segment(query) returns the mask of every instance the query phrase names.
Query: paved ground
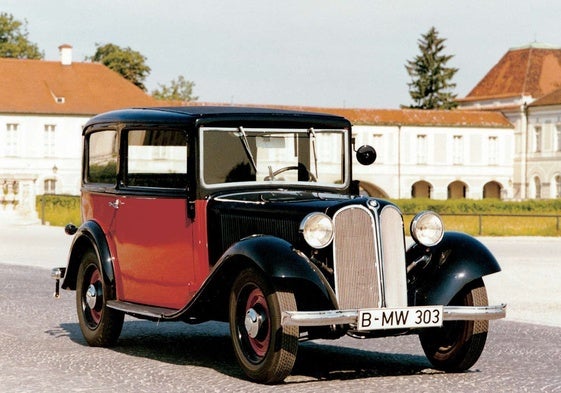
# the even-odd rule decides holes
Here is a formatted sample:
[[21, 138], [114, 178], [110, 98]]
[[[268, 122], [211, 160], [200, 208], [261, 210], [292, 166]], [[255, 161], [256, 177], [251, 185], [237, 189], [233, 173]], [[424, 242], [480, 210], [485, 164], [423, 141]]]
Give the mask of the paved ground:
[[[508, 303], [507, 320], [542, 324], [561, 327], [561, 238], [531, 237], [508, 237], [504, 238], [482, 237], [481, 241], [491, 249], [503, 269], [500, 273], [485, 277], [488, 290], [490, 304]], [[63, 228], [37, 225], [21, 225], [0, 221], [0, 261], [4, 263], [47, 268], [58, 266], [65, 266], [68, 252], [72, 238], [64, 233]]]
[[71, 240], [60, 227], [44, 227], [37, 225], [16, 225], [0, 222], [0, 314], [0, 392], [91, 392], [118, 391], [122, 393], [163, 391], [170, 392], [248, 391], [303, 392], [329, 391], [360, 392], [439, 392], [452, 391], [460, 393], [487, 392], [561, 392], [561, 346], [561, 272], [558, 255], [561, 238], [481, 238], [500, 260], [503, 272], [485, 278], [491, 303], [507, 302], [509, 306], [507, 319], [492, 322], [485, 351], [475, 367], [465, 373], [442, 374], [433, 369], [423, 355], [417, 337], [412, 336], [366, 340], [355, 340], [348, 337], [333, 341], [320, 340], [302, 344], [294, 371], [284, 384], [277, 386], [262, 386], [247, 381], [234, 360], [226, 324], [211, 322], [199, 325], [162, 324], [128, 318], [117, 348], [87, 348], [78, 327], [73, 293], [66, 293], [57, 301], [48, 296], [54, 288], [47, 269], [64, 265]]

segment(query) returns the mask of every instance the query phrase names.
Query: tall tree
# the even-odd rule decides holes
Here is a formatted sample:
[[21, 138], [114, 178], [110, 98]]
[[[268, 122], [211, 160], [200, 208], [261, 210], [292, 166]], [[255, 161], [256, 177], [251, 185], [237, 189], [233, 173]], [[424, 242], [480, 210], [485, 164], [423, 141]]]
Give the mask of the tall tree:
[[456, 85], [452, 80], [458, 69], [446, 66], [447, 63], [454, 55], [446, 55], [442, 53], [445, 48], [444, 42], [447, 40], [439, 37], [438, 32], [435, 27], [431, 27], [431, 29], [418, 40], [418, 47], [421, 53], [412, 60], [408, 60], [405, 67], [412, 80], [409, 84], [409, 93], [414, 103], [409, 108], [426, 109], [453, 109], [458, 105], [455, 100], [457, 96], [452, 92]]
[[186, 80], [181, 74], [178, 77], [170, 82], [169, 86], [167, 85], [158, 84], [159, 89], [153, 90], [151, 94], [154, 98], [162, 100], [185, 101], [185, 102], [194, 101], [198, 100], [198, 97], [193, 95], [193, 90], [195, 83], [191, 81]]
[[99, 62], [116, 72], [120, 74], [125, 78], [130, 81], [143, 90], [147, 91], [144, 82], [151, 70], [146, 63], [146, 57], [139, 52], [131, 49], [130, 47], [122, 48], [117, 45], [109, 43], [102, 45], [96, 42], [96, 51], [94, 55], [90, 57], [86, 57], [87, 60]]
[[44, 59], [44, 53], [39, 50], [37, 44], [30, 42], [28, 38], [27, 23], [26, 19], [22, 22], [14, 19], [13, 15], [3, 12], [0, 15], [0, 57], [5, 58], [32, 59]]

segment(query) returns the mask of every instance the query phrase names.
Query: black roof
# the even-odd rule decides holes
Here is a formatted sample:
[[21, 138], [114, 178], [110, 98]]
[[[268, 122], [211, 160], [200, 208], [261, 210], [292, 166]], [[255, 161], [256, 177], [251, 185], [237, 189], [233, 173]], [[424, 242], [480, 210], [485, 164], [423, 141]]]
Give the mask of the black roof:
[[180, 124], [188, 123], [201, 125], [206, 124], [221, 125], [252, 126], [258, 125], [270, 127], [278, 124], [295, 125], [296, 123], [310, 127], [350, 127], [350, 122], [343, 117], [329, 114], [270, 108], [256, 107], [214, 106], [182, 106], [180, 107], [152, 107], [123, 109], [104, 113], [96, 116], [89, 120], [84, 128], [94, 125], [112, 123], [157, 123]]

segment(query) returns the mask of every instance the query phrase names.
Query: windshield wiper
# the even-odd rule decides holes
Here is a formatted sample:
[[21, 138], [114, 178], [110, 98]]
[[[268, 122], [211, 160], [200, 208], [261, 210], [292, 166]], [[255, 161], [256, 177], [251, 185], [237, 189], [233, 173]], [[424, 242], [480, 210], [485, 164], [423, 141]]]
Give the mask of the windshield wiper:
[[247, 156], [249, 159], [255, 172], [256, 174], [257, 172], [256, 162], [255, 160], [252, 153], [251, 152], [247, 138], [247, 137], [243, 128], [242, 126], [238, 127], [240, 134], [239, 136]]

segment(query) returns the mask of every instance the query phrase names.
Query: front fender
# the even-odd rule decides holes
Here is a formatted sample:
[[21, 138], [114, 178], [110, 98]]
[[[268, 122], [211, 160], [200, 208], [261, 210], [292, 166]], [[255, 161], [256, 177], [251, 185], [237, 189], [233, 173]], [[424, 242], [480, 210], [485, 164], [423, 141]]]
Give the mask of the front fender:
[[227, 310], [227, 303], [231, 287], [236, 277], [243, 269], [251, 267], [259, 271], [280, 290], [290, 290], [294, 292], [299, 310], [313, 311], [335, 309], [336, 305], [335, 295], [326, 279], [316, 266], [301, 252], [293, 248], [291, 244], [284, 240], [273, 236], [259, 235], [246, 238], [232, 245], [222, 256], [199, 292], [185, 310], [190, 315], [206, 315], [217, 312], [210, 319], [226, 320], [227, 316], [223, 312]]
[[437, 245], [429, 248], [416, 244], [408, 249], [406, 256], [408, 266], [414, 261], [424, 256], [431, 259], [426, 265], [412, 269], [408, 277], [410, 284], [409, 293], [411, 302], [415, 305], [447, 305], [452, 299], [465, 285], [474, 280], [501, 270], [497, 261], [490, 251], [478, 240], [466, 234], [457, 232], [446, 232], [441, 242]]
[[112, 298], [115, 298], [115, 278], [113, 265], [110, 251], [102, 229], [95, 221], [88, 221], [82, 224], [74, 236], [71, 247], [66, 271], [64, 279], [60, 288], [75, 290], [78, 271], [82, 256], [86, 249], [93, 249], [96, 253], [101, 265], [101, 268], [104, 280], [110, 287]]
[[331, 309], [336, 306], [335, 294], [324, 276], [314, 263], [310, 261], [305, 254], [295, 249], [289, 242], [277, 237], [264, 235], [259, 235], [245, 238], [231, 246], [220, 259], [219, 264], [237, 264], [241, 259], [250, 263], [268, 277], [279, 287], [289, 288], [295, 292], [298, 304], [303, 306], [307, 310], [318, 310]]

